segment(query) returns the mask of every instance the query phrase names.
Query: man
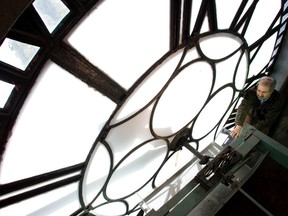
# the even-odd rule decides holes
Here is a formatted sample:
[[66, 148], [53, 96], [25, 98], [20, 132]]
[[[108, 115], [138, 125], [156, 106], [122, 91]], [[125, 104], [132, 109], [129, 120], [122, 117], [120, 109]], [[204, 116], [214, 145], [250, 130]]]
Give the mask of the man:
[[276, 84], [276, 82], [273, 78], [268, 76], [263, 76], [265, 77], [260, 78], [255, 88], [250, 89], [246, 92], [242, 101], [237, 110], [235, 122], [235, 127], [230, 134], [233, 138], [239, 136], [243, 126], [247, 123], [253, 126], [262, 132], [268, 134], [271, 127], [277, 118], [281, 110], [282, 103], [280, 93], [274, 89]]

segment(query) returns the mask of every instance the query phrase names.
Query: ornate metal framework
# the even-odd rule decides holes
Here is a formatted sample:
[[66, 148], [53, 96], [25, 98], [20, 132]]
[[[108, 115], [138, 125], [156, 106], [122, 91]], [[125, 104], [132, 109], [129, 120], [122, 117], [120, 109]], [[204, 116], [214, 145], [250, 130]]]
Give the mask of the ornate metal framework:
[[[105, 205], [117, 202], [122, 203], [125, 208], [123, 215], [142, 210], [138, 204], [131, 206], [128, 200], [140, 190], [150, 184], [152, 188], [156, 187], [155, 182], [159, 173], [165, 164], [179, 149], [171, 149], [172, 143], [171, 139], [188, 128], [191, 136], [189, 142], [195, 146], [196, 151], [202, 140], [213, 133], [214, 139], [222, 127], [233, 128], [237, 102], [241, 95], [241, 91], [250, 88], [257, 79], [264, 75], [271, 74], [274, 61], [277, 57], [282, 44], [281, 39], [287, 30], [287, 1], [282, 1], [282, 5], [266, 33], [252, 44], [248, 44], [244, 37], [253, 14], [257, 9], [258, 1], [254, 1], [244, 13], [244, 9], [248, 1], [243, 1], [233, 19], [230, 26], [225, 29], [218, 29], [217, 18], [216, 1], [203, 0], [194, 26], [191, 28], [192, 0], [170, 0], [170, 49], [144, 73], [130, 89], [126, 90], [91, 63], [76, 50], [62, 40], [68, 33], [90, 9], [101, 2], [97, 0], [62, 0], [71, 11], [55, 32], [51, 35], [41, 21], [32, 5], [27, 8], [8, 32], [6, 37], [42, 47], [35, 58], [24, 73], [11, 66], [4, 63], [0, 64], [0, 78], [5, 82], [14, 83], [16, 87], [4, 108], [0, 110], [0, 129], [1, 158], [5, 148], [7, 139], [22, 106], [45, 62], [49, 59], [109, 98], [118, 105], [116, 109], [96, 140], [87, 158], [83, 163], [7, 184], [1, 185], [0, 196], [36, 185], [40, 182], [47, 182], [53, 180], [53, 183], [15, 195], [0, 200], [0, 208], [1, 208], [74, 182], [79, 182], [79, 200], [82, 207], [74, 211], [73, 215], [89, 214], [93, 216], [92, 211]], [[172, 85], [183, 76], [190, 67], [204, 61], [211, 69], [211, 88], [202, 104], [197, 112], [186, 119], [182, 126], [168, 134], [161, 134], [155, 126], [159, 104], [161, 105], [163, 98]], [[135, 190], [120, 197], [110, 197], [108, 191], [110, 182], [121, 167], [133, 154], [147, 145], [162, 146], [162, 161], [158, 161], [155, 172], [150, 176]], [[160, 91], [135, 112], [122, 120], [117, 120], [117, 116], [135, 92], [139, 91], [139, 86], [153, 74], [158, 66], [163, 65], [168, 58], [173, 58], [177, 55], [181, 57]], [[115, 164], [112, 145], [116, 145], [111, 141], [118, 128], [130, 123], [148, 109], [148, 121], [150, 138], [127, 150], [121, 159]], [[100, 145], [106, 150], [111, 162], [105, 182], [92, 200], [86, 201], [83, 194], [85, 190], [85, 180], [89, 172], [89, 165], [93, 160]], [[238, 70], [243, 59], [247, 59], [248, 65], [253, 64], [253, 60], [264, 43], [268, 39], [276, 33], [277, 35], [275, 46], [270, 60], [256, 75], [250, 76], [247, 69], [243, 82], [245, 86], [237, 86]], [[207, 107], [211, 106], [211, 101], [217, 100], [223, 92], [229, 94], [228, 105], [215, 125], [202, 134], [197, 136], [192, 133], [197, 125], [197, 121], [205, 111]], [[216, 35], [228, 35], [237, 38], [241, 43], [235, 50], [217, 58], [213, 58], [207, 53], [201, 43]], [[233, 82], [225, 84], [213, 90], [217, 79], [217, 63], [224, 62], [236, 53], [241, 53], [233, 72]], [[209, 32], [200, 33], [205, 18], [208, 18]], [[190, 59], [189, 54], [191, 50], [200, 56], [195, 59]], [[93, 204], [102, 195], [106, 201], [99, 204]], [[61, 176], [63, 180], [55, 180]], [[186, 106], [186, 104], [179, 104], [179, 106]], [[189, 94], [183, 93], [184, 97]]]

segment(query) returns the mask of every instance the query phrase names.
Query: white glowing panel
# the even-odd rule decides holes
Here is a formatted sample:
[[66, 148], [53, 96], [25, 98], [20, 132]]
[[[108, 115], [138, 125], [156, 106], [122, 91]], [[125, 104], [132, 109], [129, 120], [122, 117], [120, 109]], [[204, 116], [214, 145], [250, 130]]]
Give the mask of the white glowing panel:
[[28, 65], [38, 51], [39, 47], [17, 41], [7, 38], [6, 38], [0, 48], [0, 60], [6, 63], [18, 68], [22, 70], [25, 70]]
[[169, 50], [169, 3], [165, 0], [147, 0], [143, 1], [127, 0], [109, 0], [104, 3], [99, 5], [87, 15], [80, 25], [67, 37], [68, 42], [90, 61], [98, 67], [125, 88], [127, 89], [153, 64]]
[[0, 80], [0, 108], [4, 108], [7, 101], [11, 93], [14, 88], [14, 85], [11, 84]]
[[64, 167], [73, 165], [84, 161], [95, 139], [112, 112], [115, 108], [115, 104], [98, 92], [88, 86], [84, 83], [55, 64], [48, 62], [27, 100], [22, 110], [12, 131], [13, 135], [8, 141], [4, 156], [4, 160], [1, 164], [1, 174], [0, 179], [1, 183], [13, 181]]
[[33, 3], [34, 6], [39, 15], [45, 24], [49, 32], [52, 33], [54, 30], [62, 20], [69, 12], [69, 10], [61, 0], [35, 0]]

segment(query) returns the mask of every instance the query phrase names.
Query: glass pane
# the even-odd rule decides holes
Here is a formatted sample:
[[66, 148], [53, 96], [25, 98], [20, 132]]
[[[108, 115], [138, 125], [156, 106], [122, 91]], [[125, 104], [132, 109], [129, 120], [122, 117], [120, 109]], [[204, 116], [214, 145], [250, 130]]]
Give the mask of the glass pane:
[[75, 210], [79, 208], [80, 206], [78, 199], [78, 183], [74, 183], [60, 188], [40, 195], [9, 206], [0, 209], [1, 216], [5, 215], [8, 216], [17, 215], [36, 216], [43, 215], [58, 216], [69, 215]]
[[0, 80], [0, 108], [4, 108], [7, 101], [14, 87], [15, 86], [11, 84]]
[[240, 38], [235, 36], [235, 35], [228, 33], [217, 33], [202, 38], [199, 40], [199, 44], [202, 51], [208, 58], [216, 60], [226, 57], [234, 52], [241, 47], [241, 46], [244, 42]]
[[[227, 87], [222, 90], [218, 92], [217, 93], [205, 106], [198, 117], [193, 128], [193, 130], [192, 135], [194, 139], [199, 139], [205, 136], [211, 130], [212, 130], [219, 121], [224, 114], [225, 114], [228, 109], [228, 107], [233, 98], [233, 89], [229, 87]], [[213, 113], [213, 115], [210, 114]]]
[[[109, 197], [113, 199], [122, 198], [132, 193], [137, 190], [149, 180], [156, 172], [158, 168], [164, 160], [166, 155], [167, 149], [167, 143], [162, 140], [153, 140], [143, 144], [135, 151], [130, 154], [125, 160], [118, 164], [117, 168], [109, 180], [106, 192]], [[129, 187], [126, 187], [128, 181], [129, 183]], [[129, 175], [126, 174], [129, 173]], [[134, 180], [137, 179], [137, 181]]]
[[69, 9], [64, 5], [62, 1], [58, 0], [35, 0], [33, 4], [33, 5], [38, 13], [45, 24], [50, 33], [54, 31], [54, 30], [65, 16], [69, 13]]
[[20, 42], [7, 38], [6, 38], [0, 48], [0, 60], [6, 63], [18, 68], [22, 70], [25, 70], [28, 65], [31, 61], [40, 48], [29, 44], [28, 44]]
[[13, 135], [9, 140], [5, 151], [1, 168], [0, 179], [1, 183], [13, 181], [79, 163], [84, 161], [91, 147], [107, 119], [116, 106], [111, 100], [89, 87], [84, 83], [53, 63], [49, 62], [41, 75], [38, 79], [36, 85], [28, 97], [13, 129]]
[[148, 104], [163, 87], [170, 77], [176, 68], [183, 54], [183, 49], [176, 52], [160, 65], [140, 84], [138, 86], [133, 92], [131, 96], [125, 101], [117, 115], [112, 121], [112, 124], [120, 122], [118, 121], [124, 120], [137, 112], [141, 108]]
[[[248, 27], [247, 32], [245, 35], [246, 41], [247, 39], [248, 44], [251, 44], [258, 40], [260, 37], [266, 33], [281, 8], [281, 1], [262, 1], [264, 0], [257, 2], [257, 6], [250, 22]], [[280, 17], [275, 24], [274, 26], [280, 23]], [[263, 22], [263, 18], [265, 18], [265, 22]], [[275, 42], [275, 37], [274, 39], [274, 44]], [[261, 25], [258, 24], [261, 23]], [[254, 30], [257, 29], [257, 31]]]
[[[199, 61], [185, 68], [169, 85], [161, 97], [157, 105], [154, 116], [153, 121], [153, 127], [157, 135], [162, 136], [168, 136], [178, 131], [193, 119], [200, 110], [204, 104], [211, 90], [211, 86], [213, 82], [213, 74], [211, 66], [207, 62]], [[191, 84], [193, 81], [193, 85]]]
[[[229, 27], [239, 7], [242, 2], [242, 0], [235, 0], [231, 1], [221, 0], [216, 0], [217, 16], [217, 22], [219, 29], [225, 29]], [[251, 3], [251, 1], [246, 4], [250, 5]]]
[[72, 45], [88, 59], [121, 85], [127, 89], [153, 64], [169, 50], [169, 1], [141, 0], [138, 1], [132, 0], [119, 1], [105, 1], [105, 4], [101, 4], [86, 17], [81, 24], [76, 27], [74, 32], [67, 38], [68, 42]]
[[[276, 32], [267, 40], [265, 42], [261, 47], [262, 48], [258, 51], [257, 55], [250, 64], [249, 69], [249, 78], [254, 76], [258, 74], [260, 70], [264, 69], [263, 68], [267, 63], [269, 59], [270, 59], [273, 52], [275, 41], [277, 36], [277, 32]], [[267, 55], [268, 52], [271, 55]]]

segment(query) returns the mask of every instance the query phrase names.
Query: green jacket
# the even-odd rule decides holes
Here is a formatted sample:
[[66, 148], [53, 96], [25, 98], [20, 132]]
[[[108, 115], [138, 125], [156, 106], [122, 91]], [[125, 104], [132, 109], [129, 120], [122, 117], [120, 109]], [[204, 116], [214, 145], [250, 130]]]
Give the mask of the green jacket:
[[237, 125], [243, 126], [247, 113], [252, 117], [251, 125], [253, 126], [262, 132], [268, 134], [272, 125], [274, 124], [282, 109], [282, 99], [278, 91], [274, 90], [270, 98], [261, 105], [260, 101], [257, 97], [256, 90], [257, 89], [253, 88], [247, 91], [244, 95], [243, 99], [237, 110], [235, 122], [236, 126]]

